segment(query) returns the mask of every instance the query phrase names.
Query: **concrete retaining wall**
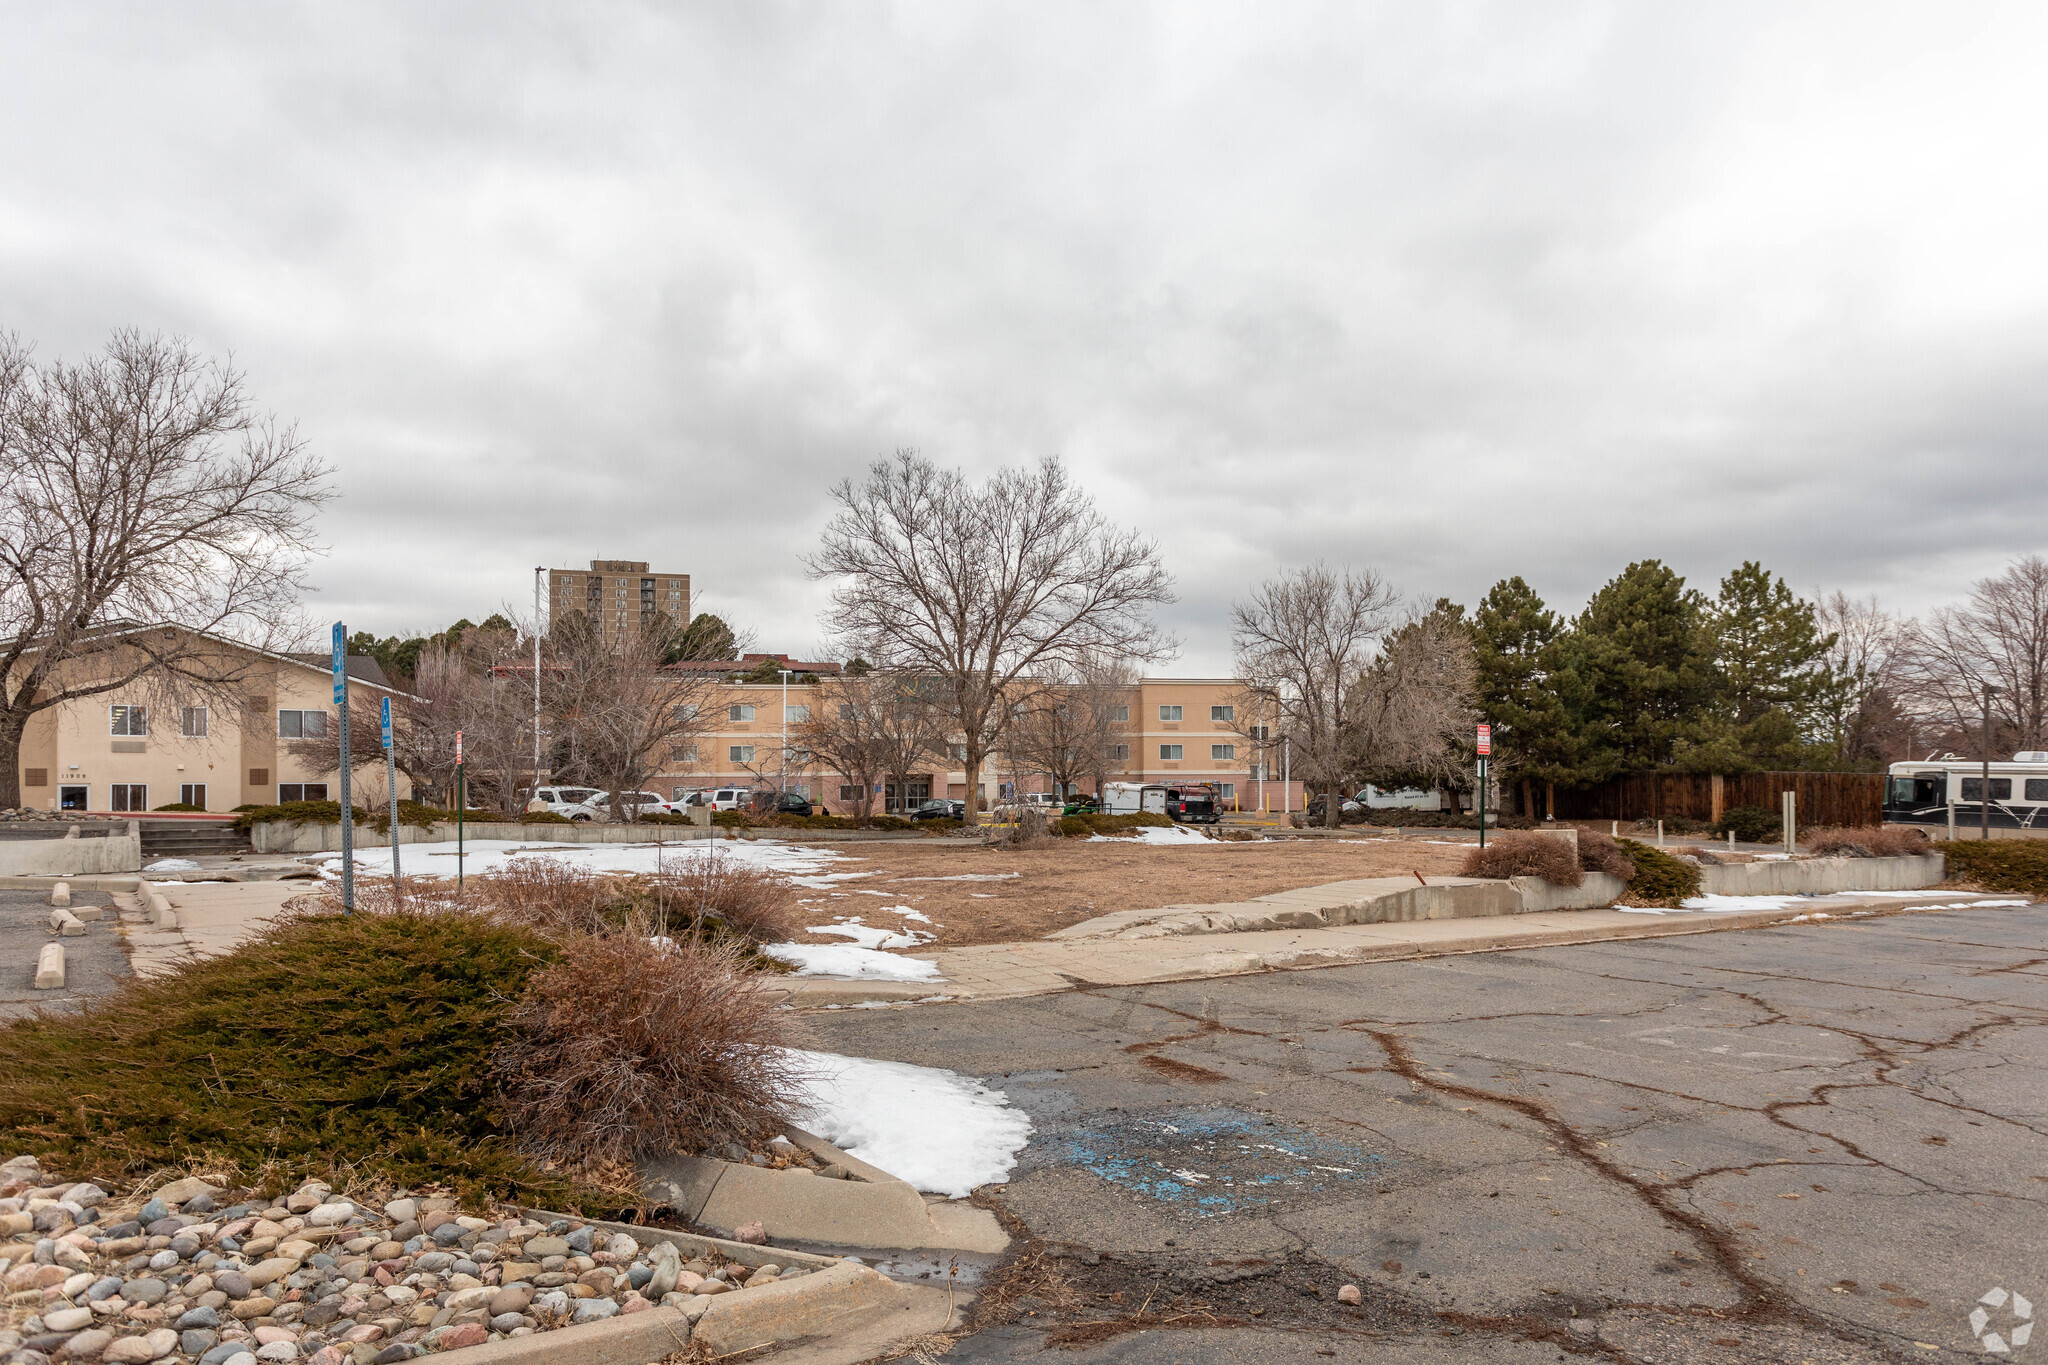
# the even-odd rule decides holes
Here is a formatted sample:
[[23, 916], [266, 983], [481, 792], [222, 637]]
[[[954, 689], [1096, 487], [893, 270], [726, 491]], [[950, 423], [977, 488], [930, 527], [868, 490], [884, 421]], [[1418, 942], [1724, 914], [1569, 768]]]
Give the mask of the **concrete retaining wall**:
[[141, 866], [141, 844], [138, 824], [130, 820], [123, 829], [97, 838], [0, 839], [0, 876], [40, 876], [137, 872]]
[[[711, 828], [681, 825], [522, 824], [507, 822], [465, 821], [465, 840], [500, 840], [531, 844], [544, 843], [602, 844], [611, 843], [649, 844], [703, 839], [714, 835]], [[250, 828], [252, 846], [258, 854], [291, 854], [338, 852], [341, 848], [341, 824], [317, 824], [280, 821], [257, 823]], [[426, 828], [401, 824], [399, 831], [400, 848], [410, 844], [454, 842], [457, 827], [449, 822]], [[357, 847], [389, 846], [389, 836], [368, 825], [357, 825], [354, 836]]]
[[1850, 891], [1917, 890], [1933, 886], [1945, 877], [1945, 858], [1939, 853], [1921, 855], [1871, 858], [1833, 858], [1712, 865], [1702, 868], [1702, 889], [1706, 894], [1727, 895], [1825, 894]]
[[1509, 879], [1521, 900], [1520, 913], [1532, 913], [1559, 910], [1609, 907], [1627, 889], [1625, 880], [1606, 874], [1588, 871], [1579, 887], [1559, 887], [1536, 877], [1518, 877]]

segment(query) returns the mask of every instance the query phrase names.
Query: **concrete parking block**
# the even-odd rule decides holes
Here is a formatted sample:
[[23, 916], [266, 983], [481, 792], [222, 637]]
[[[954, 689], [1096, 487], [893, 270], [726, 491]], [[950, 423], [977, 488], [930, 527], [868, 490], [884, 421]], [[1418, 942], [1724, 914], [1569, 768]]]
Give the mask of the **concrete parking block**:
[[64, 946], [60, 941], [45, 944], [39, 952], [34, 982], [34, 990], [63, 989], [66, 983], [66, 967]]

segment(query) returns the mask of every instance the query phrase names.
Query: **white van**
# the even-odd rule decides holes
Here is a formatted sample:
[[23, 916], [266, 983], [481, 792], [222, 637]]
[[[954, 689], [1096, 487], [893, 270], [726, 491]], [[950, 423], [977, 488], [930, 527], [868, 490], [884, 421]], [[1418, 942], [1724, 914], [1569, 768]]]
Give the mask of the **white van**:
[[1132, 814], [1147, 812], [1165, 815], [1167, 811], [1167, 789], [1163, 784], [1106, 783], [1101, 810], [1108, 814]]

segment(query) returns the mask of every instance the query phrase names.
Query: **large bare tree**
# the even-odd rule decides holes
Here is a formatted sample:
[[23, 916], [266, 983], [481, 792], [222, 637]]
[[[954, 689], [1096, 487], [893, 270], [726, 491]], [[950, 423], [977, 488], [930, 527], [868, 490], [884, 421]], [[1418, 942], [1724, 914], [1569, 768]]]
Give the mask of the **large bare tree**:
[[673, 749], [703, 733], [707, 718], [702, 712], [719, 692], [719, 674], [665, 665], [676, 642], [660, 630], [607, 635], [578, 612], [556, 623], [547, 639], [541, 683], [553, 739], [565, 778], [584, 782], [608, 793], [613, 819], [629, 819], [621, 798], [639, 789], [666, 763]]
[[1340, 824], [1342, 794], [1357, 765], [1354, 733], [1360, 717], [1367, 666], [1374, 646], [1391, 624], [1399, 599], [1380, 577], [1370, 570], [1334, 569], [1320, 562], [1285, 572], [1260, 584], [1248, 599], [1232, 605], [1233, 639], [1238, 675], [1243, 681], [1241, 715], [1262, 699], [1272, 706], [1274, 739], [1286, 738], [1291, 766], [1308, 790], [1325, 795], [1325, 824]]
[[1883, 766], [1892, 753], [1911, 758], [1910, 718], [1901, 710], [1900, 689], [1905, 623], [1881, 607], [1875, 595], [1857, 600], [1838, 590], [1815, 597], [1816, 628], [1833, 639], [1825, 661], [1824, 681], [1817, 694], [1816, 715], [1825, 738], [1834, 748], [1836, 765], [1844, 770]]
[[1983, 686], [1988, 683], [1999, 689], [1991, 699], [1991, 713], [2003, 741], [2020, 750], [2048, 750], [2048, 559], [2034, 554], [2014, 560], [2002, 574], [1976, 582], [1966, 603], [1939, 608], [1908, 629], [1903, 647], [1903, 671], [1915, 705], [1938, 724], [1964, 734], [1975, 728], [1984, 709]]
[[1474, 706], [1475, 653], [1470, 630], [1443, 611], [1416, 615], [1386, 636], [1376, 657], [1364, 668], [1352, 695], [1349, 720], [1350, 746], [1355, 772], [1384, 786], [1411, 780], [1451, 789], [1475, 779], [1467, 748], [1477, 716]]
[[1155, 544], [1107, 522], [1054, 458], [1026, 470], [1002, 470], [980, 487], [906, 450], [873, 465], [862, 482], [844, 481], [832, 491], [839, 508], [810, 564], [813, 576], [836, 580], [828, 620], [834, 634], [872, 643], [878, 664], [926, 678], [940, 689], [963, 741], [968, 820], [974, 821], [983, 764], [1002, 729], [1011, 692], [1032, 673], [1107, 653], [1137, 660], [1163, 657], [1174, 648], [1150, 620], [1154, 608], [1173, 599]]
[[1060, 794], [1070, 794], [1084, 777], [1094, 779], [1098, 799], [1114, 759], [1114, 747], [1130, 734], [1130, 707], [1137, 693], [1135, 668], [1123, 660], [1090, 658], [1073, 667], [1061, 666], [1039, 678], [1022, 701], [1022, 712], [1014, 718], [1007, 740], [1013, 770], [1044, 772]]
[[302, 642], [302, 571], [313, 549], [311, 516], [329, 495], [329, 470], [307, 450], [292, 427], [257, 412], [232, 365], [203, 358], [181, 339], [117, 332], [101, 353], [77, 362], [37, 362], [18, 337], [0, 335], [0, 808], [19, 805], [21, 740], [33, 715], [75, 699], [142, 686], [169, 704], [191, 699], [239, 717], [246, 672], [269, 662], [247, 652], [219, 648], [218, 637], [277, 653]]
[[875, 787], [893, 779], [901, 798], [908, 784], [908, 776], [930, 757], [943, 753], [949, 726], [945, 709], [933, 703], [929, 687], [913, 676], [874, 670], [858, 675], [847, 675], [821, 682], [809, 721], [791, 736], [813, 755], [818, 767], [843, 774], [857, 788], [856, 815], [868, 816]]

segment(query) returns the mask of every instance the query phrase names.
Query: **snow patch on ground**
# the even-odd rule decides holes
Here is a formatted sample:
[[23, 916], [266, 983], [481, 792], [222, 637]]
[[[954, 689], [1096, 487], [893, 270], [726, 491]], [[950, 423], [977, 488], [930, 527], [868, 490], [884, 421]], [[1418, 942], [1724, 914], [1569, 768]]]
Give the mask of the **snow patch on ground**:
[[201, 865], [192, 860], [180, 858], [165, 858], [147, 865], [143, 870], [147, 872], [179, 872], [199, 870]]
[[904, 957], [852, 944], [807, 944], [784, 943], [763, 946], [762, 952], [798, 967], [797, 976], [871, 980], [931, 981], [941, 980], [936, 962]]
[[901, 1178], [921, 1191], [963, 1199], [978, 1185], [1005, 1182], [1033, 1128], [1029, 1117], [1010, 1105], [1005, 1093], [949, 1070], [817, 1052], [794, 1051], [807, 1068], [804, 1126], [853, 1156]]
[[898, 879], [903, 881], [920, 882], [983, 881], [996, 881], [1020, 878], [1021, 873], [1012, 871], [998, 874], [961, 874], [945, 876], [910, 877]]
[[912, 930], [897, 931], [883, 926], [865, 926], [860, 917], [849, 917], [825, 926], [809, 926], [808, 932], [816, 934], [839, 935], [853, 940], [863, 949], [880, 949], [914, 947], [932, 940], [932, 935]]
[[[837, 851], [813, 847], [731, 840], [620, 844], [525, 843], [501, 840], [470, 840], [463, 847], [462, 865], [470, 875], [500, 871], [519, 858], [549, 858], [588, 873], [653, 873], [664, 869], [679, 870], [706, 858], [729, 858], [745, 865], [791, 876], [798, 886], [826, 890], [832, 882], [874, 874], [867, 872], [824, 873], [827, 867], [844, 859]], [[407, 877], [425, 875], [454, 878], [458, 845], [448, 842], [403, 845], [400, 851], [400, 870]], [[388, 874], [392, 863], [389, 846], [370, 845], [356, 847], [353, 860], [360, 874]], [[334, 851], [301, 859], [338, 876], [342, 854]]]
[[1222, 841], [1211, 840], [1191, 828], [1176, 825], [1171, 827], [1146, 826], [1137, 828], [1128, 835], [1113, 836], [1093, 835], [1089, 841], [1128, 842], [1132, 840], [1153, 844], [1222, 846]]

